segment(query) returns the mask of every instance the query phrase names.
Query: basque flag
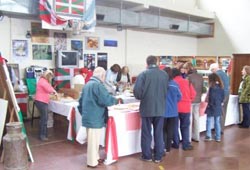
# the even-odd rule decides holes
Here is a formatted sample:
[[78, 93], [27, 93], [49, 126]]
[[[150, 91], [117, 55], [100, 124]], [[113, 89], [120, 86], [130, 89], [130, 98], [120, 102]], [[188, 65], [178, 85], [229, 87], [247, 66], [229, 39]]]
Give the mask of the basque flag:
[[51, 25], [60, 25], [64, 24], [69, 20], [66, 20], [56, 15], [55, 11], [51, 8], [51, 6], [47, 0], [40, 0], [39, 3], [40, 19]]

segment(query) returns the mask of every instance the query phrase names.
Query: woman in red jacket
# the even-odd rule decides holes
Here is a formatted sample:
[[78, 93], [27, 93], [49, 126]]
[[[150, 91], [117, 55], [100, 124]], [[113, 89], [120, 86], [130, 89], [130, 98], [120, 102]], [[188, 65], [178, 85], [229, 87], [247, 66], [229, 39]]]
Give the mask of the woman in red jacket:
[[[179, 85], [182, 96], [181, 100], [178, 103], [178, 109], [180, 125], [180, 129], [182, 138], [182, 146], [183, 150], [192, 150], [193, 148], [190, 142], [189, 138], [190, 134], [189, 130], [190, 126], [190, 120], [191, 104], [194, 99], [196, 95], [196, 92], [192, 84], [186, 79], [184, 79], [181, 75], [181, 71], [175, 68], [171, 71], [173, 72], [174, 81]], [[174, 137], [174, 147], [177, 148], [179, 147], [179, 139], [178, 128], [179, 127], [175, 128]], [[177, 132], [176, 130], [177, 128]]]

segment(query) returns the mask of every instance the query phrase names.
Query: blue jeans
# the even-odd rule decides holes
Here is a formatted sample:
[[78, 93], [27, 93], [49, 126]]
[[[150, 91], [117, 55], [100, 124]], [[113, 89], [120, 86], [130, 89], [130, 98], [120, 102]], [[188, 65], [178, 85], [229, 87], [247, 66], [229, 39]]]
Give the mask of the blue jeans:
[[48, 137], [47, 123], [48, 119], [48, 105], [49, 104], [38, 101], [35, 101], [35, 104], [40, 114], [39, 129], [39, 135], [40, 139], [43, 139]]
[[180, 125], [180, 129], [182, 137], [182, 148], [185, 149], [189, 147], [190, 147], [191, 144], [189, 139], [190, 133], [189, 135], [190, 131], [189, 132], [190, 124], [190, 113], [179, 113]]
[[206, 136], [210, 138], [212, 138], [212, 134], [211, 129], [212, 119], [214, 119], [215, 136], [215, 140], [220, 140], [221, 138], [221, 121], [220, 123], [221, 116], [207, 116], [206, 125]]
[[250, 126], [250, 103], [242, 103], [243, 115], [242, 127], [243, 126], [248, 127]]
[[152, 127], [151, 125], [153, 125], [154, 143], [154, 159], [157, 160], [161, 160], [163, 152], [164, 152], [163, 143], [163, 129], [164, 117], [142, 117], [141, 120], [142, 118], [141, 140], [142, 158], [147, 159], [152, 159], [151, 145], [152, 139], [152, 135], [151, 131]]
[[179, 148], [179, 143], [180, 139], [179, 134], [179, 115], [178, 117], [174, 118], [174, 125], [173, 130], [174, 128], [173, 132], [174, 130], [173, 135], [173, 145], [171, 145], [175, 148]]

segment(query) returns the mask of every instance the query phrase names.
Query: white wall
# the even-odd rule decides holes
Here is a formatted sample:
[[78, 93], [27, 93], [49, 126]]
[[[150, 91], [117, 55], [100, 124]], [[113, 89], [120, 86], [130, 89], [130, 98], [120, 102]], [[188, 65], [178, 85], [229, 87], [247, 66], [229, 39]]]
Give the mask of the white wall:
[[216, 13], [216, 19], [215, 38], [206, 38], [198, 40], [198, 55], [203, 55], [207, 54], [212, 55], [231, 55], [234, 53], [250, 53], [250, 49], [249, 45], [250, 35], [249, 31], [250, 29], [250, 9], [249, 11], [250, 4], [250, 0], [233, 1], [223, 0], [217, 1], [219, 0], [199, 0], [199, 5], [201, 9], [207, 10]]
[[127, 51], [127, 64], [130, 68], [131, 72], [135, 75], [136, 75], [145, 69], [146, 63], [146, 57], [149, 55], [155, 55], [159, 56], [166, 55], [174, 56], [179, 55], [194, 55], [196, 54], [197, 44], [197, 39], [192, 37], [179, 36], [173, 35], [155, 33], [141, 32], [128, 30], [127, 33], [127, 47], [126, 45]]
[[[83, 45], [85, 44], [84, 40], [85, 36], [95, 36], [100, 37], [100, 50], [96, 51], [86, 51], [84, 47], [83, 53], [91, 53], [104, 52], [108, 53], [108, 67], [115, 63], [117, 63], [122, 66], [127, 65], [130, 67], [131, 75], [138, 75], [141, 71], [145, 69], [146, 62], [145, 62], [147, 55], [174, 55], [196, 55], [197, 43], [197, 39], [193, 37], [179, 36], [175, 35], [155, 33], [143, 32], [129, 30], [117, 31], [116, 29], [106, 28], [97, 27], [95, 33], [85, 33], [77, 36], [73, 36], [71, 32], [67, 32], [67, 50], [70, 50], [70, 40], [83, 40]], [[31, 39], [28, 39], [25, 37], [27, 30], [31, 30], [31, 22], [38, 22], [40, 21], [35, 21], [20, 19], [16, 19], [5, 17], [3, 21], [0, 21], [0, 33], [1, 37], [0, 46], [0, 50], [3, 56], [9, 60], [9, 63], [18, 63], [21, 71], [21, 77], [25, 76], [24, 72], [24, 68], [33, 65], [45, 66], [49, 68], [54, 68], [54, 55], [52, 60], [33, 60], [32, 53], [32, 44]], [[20, 60], [15, 60], [12, 56], [12, 43], [11, 45], [13, 39], [28, 40], [28, 57], [24, 58], [23, 56]], [[118, 47], [103, 47], [103, 39], [112, 40], [118, 40]], [[54, 31], [50, 31], [49, 44], [52, 45], [52, 49], [54, 50], [54, 42], [53, 35]]]

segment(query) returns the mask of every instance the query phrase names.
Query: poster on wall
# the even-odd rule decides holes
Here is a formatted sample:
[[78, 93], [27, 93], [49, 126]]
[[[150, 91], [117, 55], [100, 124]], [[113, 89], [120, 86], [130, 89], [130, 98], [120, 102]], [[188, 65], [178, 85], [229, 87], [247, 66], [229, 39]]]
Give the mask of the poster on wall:
[[67, 34], [65, 33], [59, 33], [55, 32], [54, 35], [54, 51], [56, 52], [60, 50], [66, 50], [67, 48]]
[[118, 45], [118, 41], [114, 40], [104, 40], [104, 46], [109, 47], [117, 47]]
[[95, 66], [95, 54], [84, 54], [84, 67], [85, 67], [89, 69], [94, 70]]
[[71, 40], [71, 50], [78, 51], [78, 55], [81, 61], [82, 59], [83, 61], [83, 53], [82, 55], [83, 51], [83, 42], [79, 40]]
[[28, 44], [27, 40], [12, 40], [13, 58], [17, 59], [21, 59], [25, 57], [25, 58], [28, 57]]
[[36, 60], [52, 60], [52, 52], [51, 45], [32, 45], [32, 49], [33, 59]]
[[100, 46], [99, 48], [100, 44], [99, 41], [99, 37], [85, 37], [85, 46], [86, 50], [99, 50]]
[[42, 29], [41, 23], [31, 23], [31, 42], [34, 43], [49, 43], [49, 30], [47, 29]]
[[106, 71], [107, 69], [107, 65], [108, 53], [97, 53], [97, 66], [103, 67]]
[[166, 67], [172, 67], [173, 65], [173, 56], [160, 56], [160, 65], [164, 65]]

